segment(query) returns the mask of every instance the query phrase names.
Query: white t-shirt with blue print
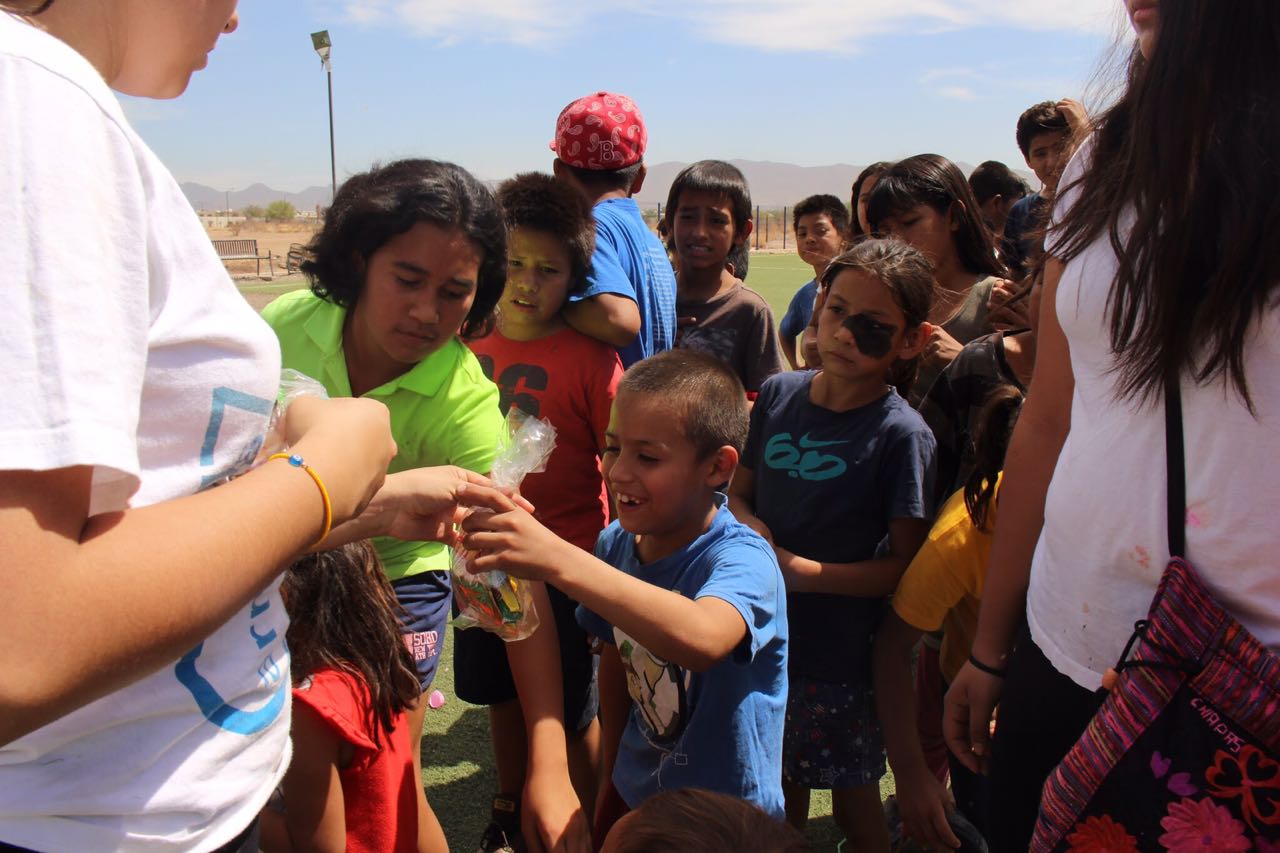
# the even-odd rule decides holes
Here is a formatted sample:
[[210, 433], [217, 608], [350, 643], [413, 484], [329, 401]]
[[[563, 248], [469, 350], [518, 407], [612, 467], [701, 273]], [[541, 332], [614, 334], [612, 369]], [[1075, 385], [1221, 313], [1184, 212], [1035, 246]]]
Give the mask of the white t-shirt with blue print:
[[[279, 350], [272, 333], [235, 289], [177, 183], [130, 128], [117, 101], [92, 66], [61, 41], [0, 12], [0, 203], [0, 285], [9, 311], [1, 344], [0, 470], [54, 470], [75, 466], [91, 467], [90, 515], [140, 507], [187, 495], [244, 468], [261, 445], [279, 381]], [[42, 851], [159, 850], [204, 851], [224, 845], [252, 823], [289, 763], [290, 686], [285, 613], [275, 581], [203, 642], [150, 675], [0, 748], [0, 841]], [[57, 624], [49, 624], [45, 636], [50, 650], [94, 660], [93, 642], [71, 642]], [[185, 567], [178, 561], [169, 570], [180, 577]]]
[[738, 648], [706, 672], [696, 674], [655, 656], [628, 635], [582, 605], [577, 618], [586, 631], [617, 647], [627, 678], [633, 705], [620, 744], [612, 779], [623, 800], [633, 809], [658, 792], [697, 787], [721, 792], [750, 801], [781, 820], [783, 812], [781, 756], [786, 694], [787, 620], [784, 583], [773, 552], [767, 541], [732, 517], [723, 495], [718, 495], [718, 509], [708, 530], [682, 549], [650, 564], [639, 564], [634, 537], [614, 521], [597, 539], [596, 556], [630, 575], [693, 599], [710, 596], [724, 601], [736, 608], [749, 630]]

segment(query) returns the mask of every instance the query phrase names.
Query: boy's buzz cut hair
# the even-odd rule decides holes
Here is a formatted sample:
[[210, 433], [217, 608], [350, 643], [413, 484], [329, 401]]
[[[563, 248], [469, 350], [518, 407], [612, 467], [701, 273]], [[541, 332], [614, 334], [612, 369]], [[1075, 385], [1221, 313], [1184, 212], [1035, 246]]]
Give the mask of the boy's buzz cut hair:
[[835, 229], [842, 233], [848, 228], [849, 220], [849, 212], [844, 202], [836, 196], [831, 194], [816, 194], [805, 198], [795, 205], [793, 213], [793, 228], [798, 226], [801, 217], [818, 214], [826, 214], [830, 219]]
[[1016, 130], [1016, 140], [1024, 159], [1028, 158], [1032, 141], [1035, 136], [1045, 133], [1067, 133], [1070, 129], [1066, 116], [1058, 107], [1055, 101], [1044, 101], [1030, 107], [1022, 113], [1018, 120]]
[[752, 211], [751, 195], [746, 178], [738, 168], [727, 162], [716, 160], [702, 160], [687, 166], [674, 179], [669, 191], [665, 216], [669, 225], [673, 223], [681, 195], [684, 191], [701, 192], [722, 196], [728, 199], [733, 218], [735, 237], [739, 237], [751, 217]]
[[568, 250], [571, 266], [571, 292], [580, 291], [585, 285], [595, 246], [595, 223], [589, 202], [579, 193], [548, 174], [531, 172], [518, 174], [500, 185], [497, 193], [508, 229], [525, 228], [549, 234]]
[[705, 459], [724, 445], [732, 447], [741, 455], [748, 432], [748, 413], [744, 388], [736, 373], [719, 358], [696, 350], [671, 349], [632, 364], [620, 381], [617, 391], [654, 395], [681, 411], [683, 434], [694, 446], [699, 459]]

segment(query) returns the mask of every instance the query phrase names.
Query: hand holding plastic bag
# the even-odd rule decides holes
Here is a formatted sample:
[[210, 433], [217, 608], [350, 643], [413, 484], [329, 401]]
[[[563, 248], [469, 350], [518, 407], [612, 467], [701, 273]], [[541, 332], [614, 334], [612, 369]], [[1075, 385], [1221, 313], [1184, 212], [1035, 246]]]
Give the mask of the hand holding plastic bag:
[[[536, 630], [540, 621], [526, 582], [498, 570], [475, 573], [471, 572], [473, 552], [455, 551], [452, 571], [454, 599], [461, 613], [452, 623], [459, 628], [481, 627], [509, 642], [527, 638]], [[489, 476], [496, 486], [517, 489], [527, 474], [543, 471], [555, 445], [555, 429], [548, 421], [530, 416], [513, 406], [507, 416], [507, 434], [493, 463]]]

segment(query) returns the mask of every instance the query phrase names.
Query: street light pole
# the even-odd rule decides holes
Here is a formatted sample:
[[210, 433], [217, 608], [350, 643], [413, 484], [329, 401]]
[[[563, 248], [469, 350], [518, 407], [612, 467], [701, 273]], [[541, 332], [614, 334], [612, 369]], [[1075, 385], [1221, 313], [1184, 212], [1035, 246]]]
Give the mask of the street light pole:
[[327, 75], [331, 164], [331, 202], [336, 193], [336, 161], [334, 137], [333, 99], [332, 88], [332, 68], [330, 59], [331, 43], [328, 30], [311, 33], [313, 46], [320, 58]]

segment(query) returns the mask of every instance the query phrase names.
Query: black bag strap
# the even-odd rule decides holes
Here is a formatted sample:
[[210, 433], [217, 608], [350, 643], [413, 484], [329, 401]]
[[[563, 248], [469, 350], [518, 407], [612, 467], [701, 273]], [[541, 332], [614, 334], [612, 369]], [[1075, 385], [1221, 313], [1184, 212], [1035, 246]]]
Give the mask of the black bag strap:
[[1168, 544], [1171, 557], [1185, 558], [1186, 544], [1185, 522], [1186, 516], [1186, 476], [1183, 423], [1179, 381], [1166, 382], [1165, 397], [1165, 413], [1167, 496]]

